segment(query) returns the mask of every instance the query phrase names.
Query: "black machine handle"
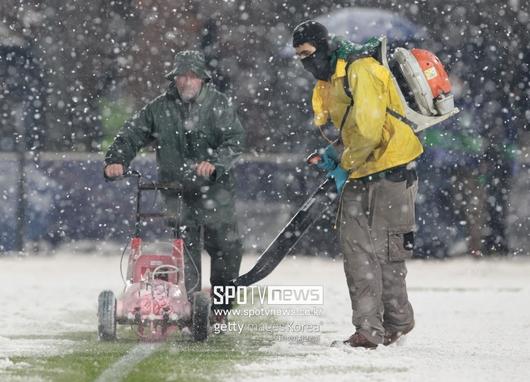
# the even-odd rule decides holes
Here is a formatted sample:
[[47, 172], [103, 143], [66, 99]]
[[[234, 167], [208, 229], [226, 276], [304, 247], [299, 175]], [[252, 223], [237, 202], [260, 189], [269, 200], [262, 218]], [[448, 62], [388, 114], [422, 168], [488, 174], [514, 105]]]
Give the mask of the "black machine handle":
[[334, 181], [328, 178], [313, 192], [287, 224], [260, 256], [257, 262], [251, 270], [246, 273], [232, 280], [229, 285], [238, 286], [249, 286], [261, 280], [270, 274], [286, 256], [292, 252], [298, 242], [314, 223], [333, 206], [337, 199], [335, 191], [336, 187]]
[[142, 175], [140, 172], [134, 169], [128, 169], [123, 175], [116, 177], [109, 177], [105, 175], [105, 180], [110, 182], [114, 181], [123, 180], [128, 178], [137, 177], [138, 179], [138, 189], [142, 191], [145, 190], [162, 190], [171, 191], [182, 192], [183, 188], [182, 184], [178, 182], [160, 182], [144, 181], [140, 182]]
[[[180, 200], [182, 197], [183, 187], [181, 183], [177, 182], [155, 182], [142, 180], [142, 174], [138, 171], [134, 169], [128, 169], [123, 175], [116, 177], [109, 177], [104, 175], [106, 181], [116, 181], [134, 177], [137, 178], [136, 217], [134, 236], [140, 236], [141, 218], [168, 218], [167, 214], [161, 212], [159, 213], [151, 213], [141, 212], [140, 205], [142, 191], [147, 191], [151, 190], [172, 191], [176, 193]], [[179, 212], [177, 218], [170, 218], [168, 223], [173, 229], [176, 236], [180, 235], [180, 215], [182, 206], [180, 203], [179, 208]]]
[[322, 159], [320, 154], [316, 151], [312, 153], [306, 158], [306, 163], [309, 165], [314, 165], [318, 164], [321, 160]]
[[180, 193], [183, 189], [182, 185], [178, 182], [144, 182], [139, 184], [139, 186], [138, 186], [140, 190], [157, 190], [174, 191]]

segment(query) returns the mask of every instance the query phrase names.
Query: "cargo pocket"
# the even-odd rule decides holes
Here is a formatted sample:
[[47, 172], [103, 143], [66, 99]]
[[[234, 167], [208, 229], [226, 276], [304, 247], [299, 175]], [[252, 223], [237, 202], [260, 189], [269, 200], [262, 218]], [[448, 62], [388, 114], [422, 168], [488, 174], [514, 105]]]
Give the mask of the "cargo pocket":
[[407, 185], [407, 181], [403, 180], [396, 182], [386, 179], [378, 180], [375, 190], [373, 215], [372, 226], [394, 232], [409, 232], [415, 230], [415, 200], [417, 188], [417, 181], [410, 186]]
[[389, 231], [388, 234], [388, 259], [392, 262], [403, 261], [412, 257], [414, 245], [414, 232], [401, 233]]

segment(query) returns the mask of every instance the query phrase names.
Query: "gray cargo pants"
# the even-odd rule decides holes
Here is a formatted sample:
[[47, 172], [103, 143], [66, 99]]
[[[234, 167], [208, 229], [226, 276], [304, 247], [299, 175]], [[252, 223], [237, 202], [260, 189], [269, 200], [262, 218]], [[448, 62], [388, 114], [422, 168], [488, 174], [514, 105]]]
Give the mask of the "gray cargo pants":
[[340, 242], [342, 252], [344, 256], [344, 266], [353, 312], [352, 321], [357, 330], [373, 343], [382, 344], [385, 332], [391, 333], [409, 330], [414, 323], [413, 309], [408, 299], [405, 280], [407, 273], [405, 259], [411, 257], [414, 239], [415, 216], [414, 205], [417, 189], [417, 178], [414, 170], [407, 170], [403, 168], [360, 180], [349, 180], [344, 188], [338, 213]]

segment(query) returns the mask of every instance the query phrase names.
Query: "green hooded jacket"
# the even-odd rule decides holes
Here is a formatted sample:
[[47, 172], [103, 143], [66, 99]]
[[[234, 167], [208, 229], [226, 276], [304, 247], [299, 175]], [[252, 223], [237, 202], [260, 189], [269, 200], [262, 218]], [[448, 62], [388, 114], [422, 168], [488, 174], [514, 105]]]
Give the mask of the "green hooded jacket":
[[[216, 211], [224, 208], [233, 209], [233, 182], [231, 170], [235, 162], [242, 153], [245, 134], [234, 107], [226, 96], [206, 81], [197, 97], [193, 102], [183, 102], [180, 98], [174, 82], [174, 75], [190, 70], [190, 62], [194, 64], [191, 69], [208, 81], [210, 76], [206, 70], [202, 56], [192, 55], [187, 52], [177, 53], [175, 69], [166, 76], [171, 82], [166, 92], [149, 103], [145, 107], [123, 126], [106, 154], [105, 164], [119, 163], [127, 167], [140, 149], [151, 143], [155, 144], [159, 182], [176, 182], [183, 183], [185, 203], [200, 209]], [[202, 161], [208, 161], [217, 168], [214, 174], [209, 180], [196, 176], [194, 166]]]

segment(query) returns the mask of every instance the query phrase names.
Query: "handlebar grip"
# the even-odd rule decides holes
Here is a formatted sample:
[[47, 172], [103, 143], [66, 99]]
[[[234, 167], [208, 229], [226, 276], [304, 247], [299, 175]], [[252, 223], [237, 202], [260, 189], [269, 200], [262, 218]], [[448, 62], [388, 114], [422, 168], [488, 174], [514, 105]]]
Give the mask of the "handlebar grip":
[[319, 153], [317, 152], [313, 152], [313, 153], [309, 155], [306, 159], [306, 163], [310, 165], [314, 165], [318, 164], [321, 160], [321, 157]]
[[127, 169], [123, 174], [123, 175], [115, 177], [110, 177], [106, 175], [105, 170], [103, 173], [104, 178], [106, 182], [110, 182], [115, 181], [122, 180], [126, 178], [132, 177], [136, 177], [140, 178], [142, 174], [138, 171], [134, 169]]

